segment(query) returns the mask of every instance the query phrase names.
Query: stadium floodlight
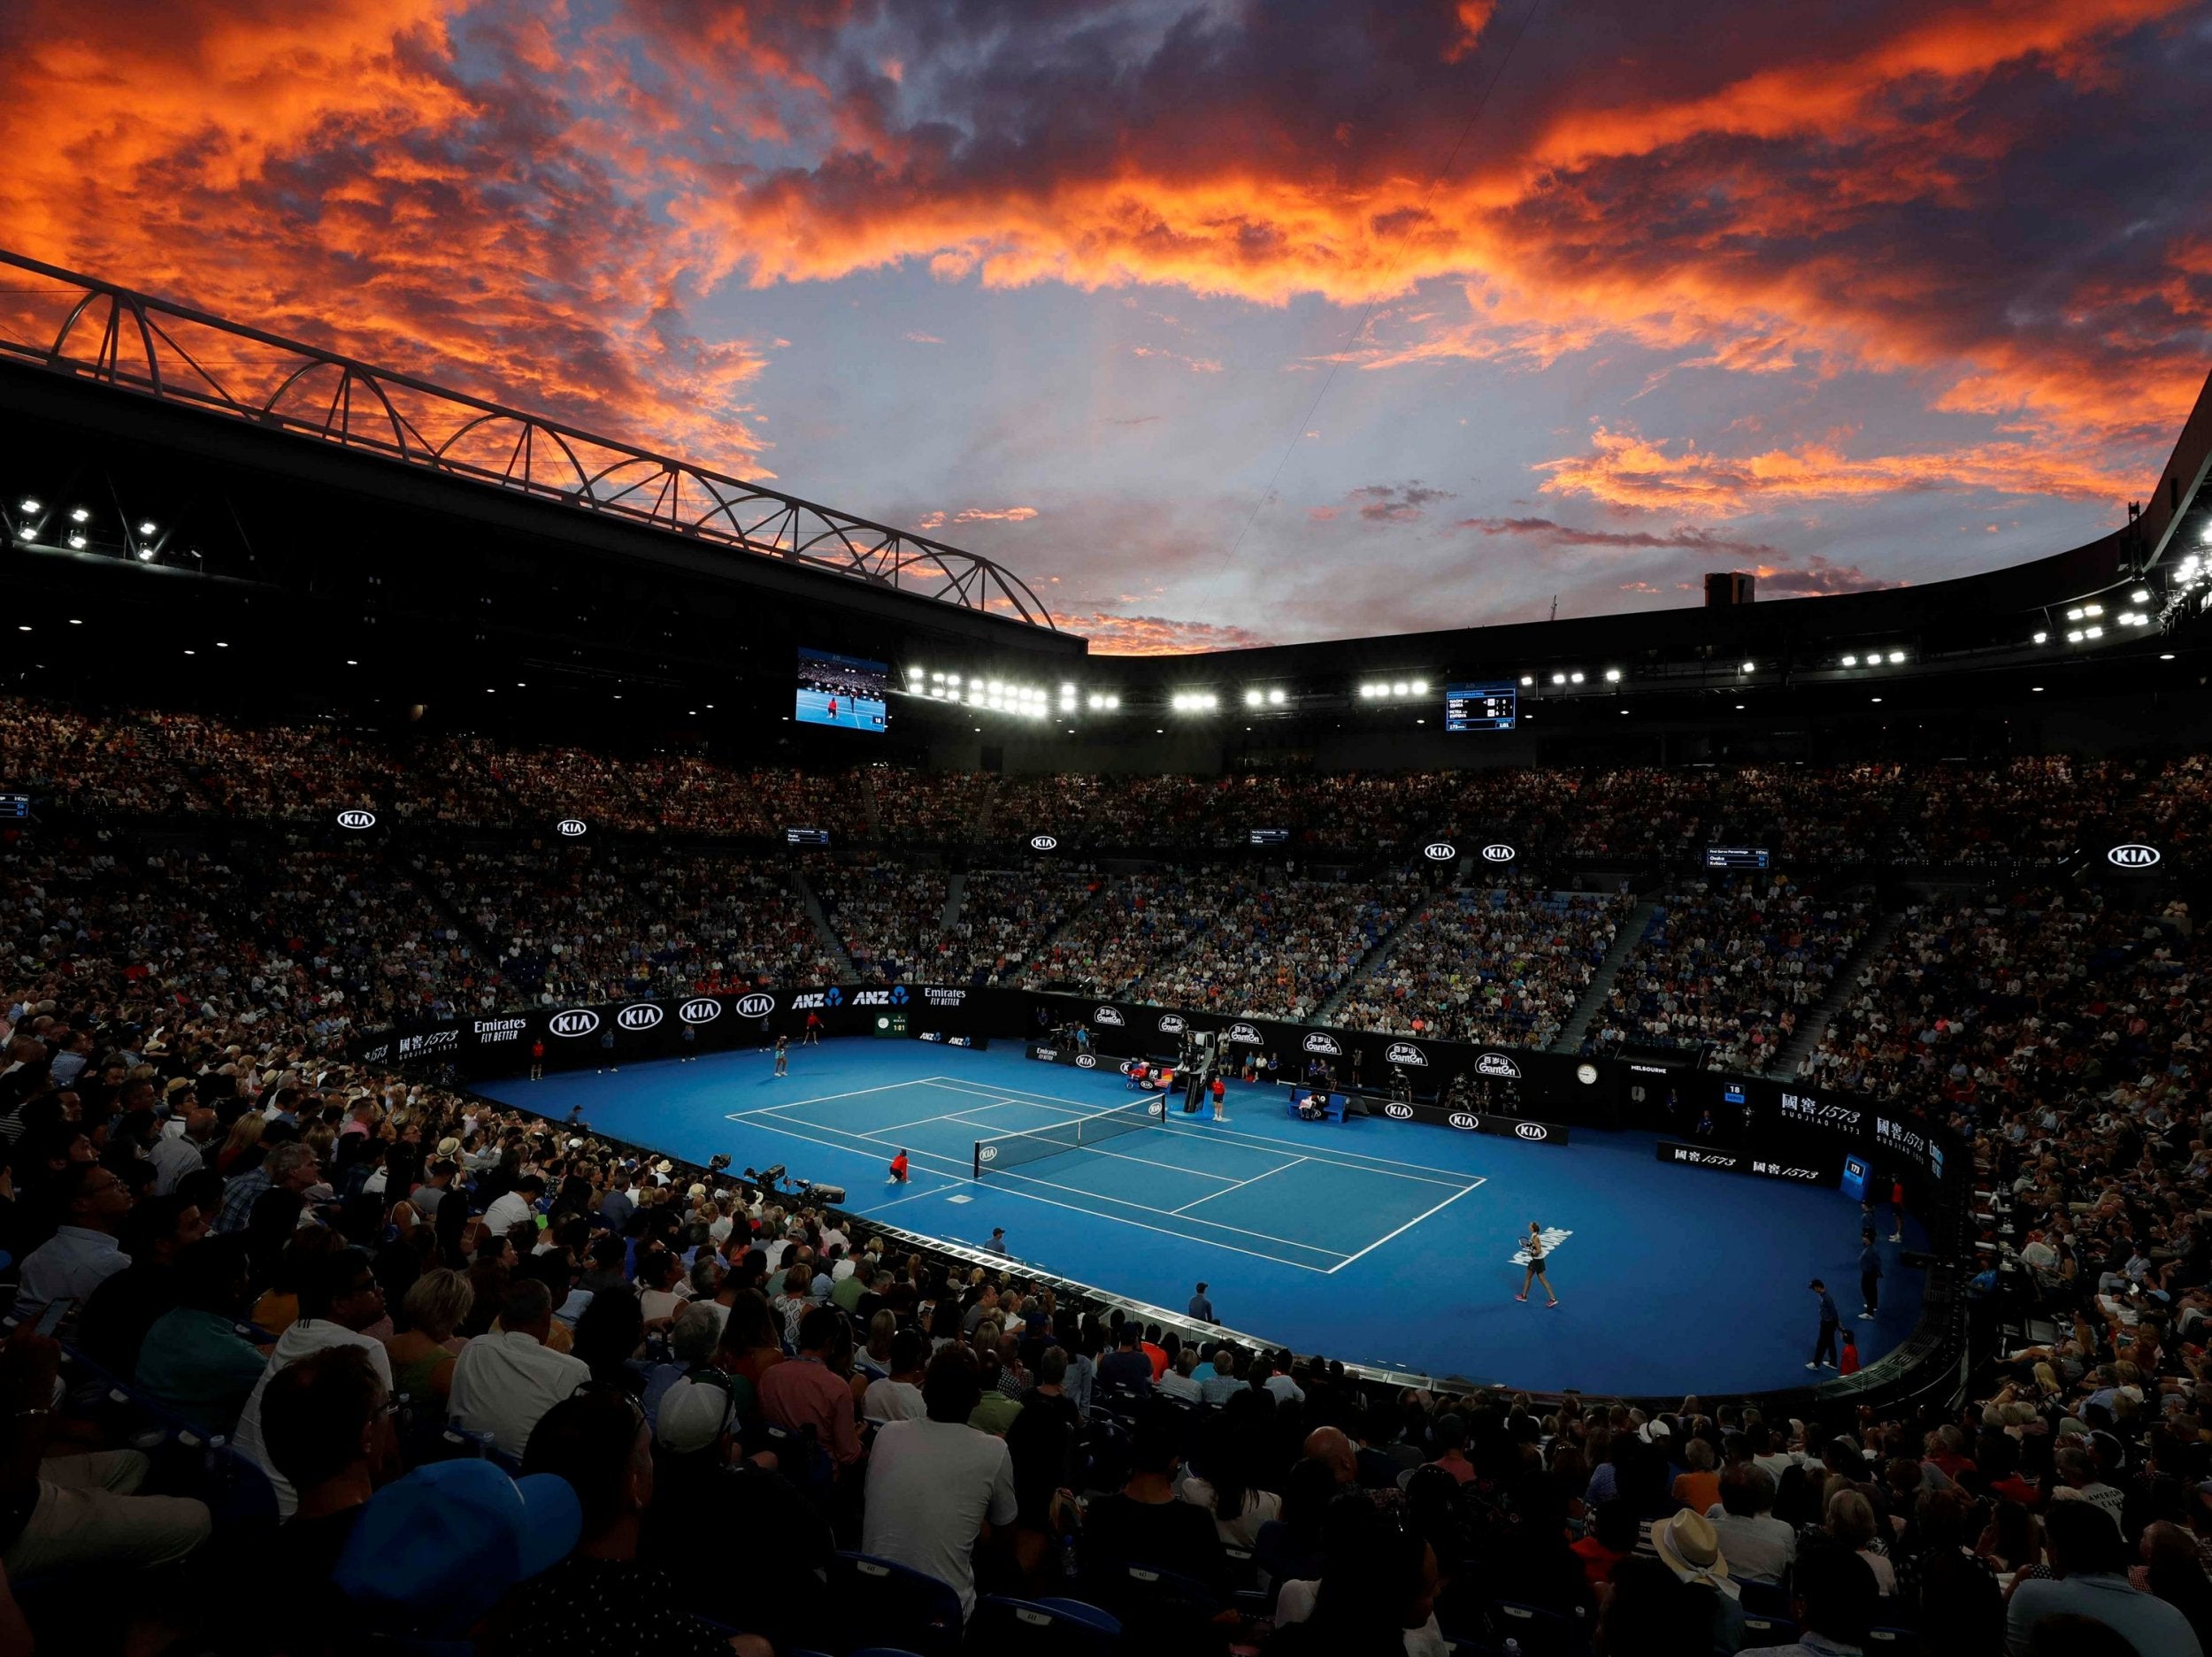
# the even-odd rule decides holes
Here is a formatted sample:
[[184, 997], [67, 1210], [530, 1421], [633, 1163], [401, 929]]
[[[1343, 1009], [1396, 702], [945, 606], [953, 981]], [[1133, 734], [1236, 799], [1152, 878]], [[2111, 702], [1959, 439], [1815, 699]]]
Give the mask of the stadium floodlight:
[[2032, 635], [2032, 643], [2039, 645], [2046, 644], [2049, 636], [2047, 631], [2039, 631]]
[[2068, 632], [2066, 635], [2067, 641], [2070, 643], [2078, 643], [2082, 641], [2084, 637], [2083, 632], [2078, 628]]
[[1000, 694], [1004, 688], [1003, 680], [994, 679], [987, 681], [987, 688], [992, 694]]
[[2137, 604], [2145, 604], [2150, 602], [2151, 595], [2147, 588], [2138, 587], [2130, 594], [2131, 602]]
[[1078, 686], [1072, 683], [1064, 683], [1059, 687], [1060, 695], [1064, 698], [1074, 698], [1078, 694]]
[[1420, 695], [1425, 694], [1428, 689], [1428, 685], [1426, 680], [1423, 679], [1416, 679], [1410, 682], [1410, 688], [1412, 694]]
[[1891, 664], [1902, 664], [1906, 660], [1906, 654], [1901, 650], [1894, 650], [1889, 653], [1888, 660]]
[[2090, 603], [2083, 607], [2084, 616], [2089, 618], [2094, 618], [2101, 617], [2104, 612], [2103, 608], [2101, 604]]
[[956, 687], [963, 684], [962, 675], [957, 672], [951, 672], [945, 675], [946, 683]]
[[1264, 704], [1264, 694], [1257, 688], [1248, 688], [1244, 694], [1245, 705], [1251, 707], [1259, 707]]
[[1608, 683], [1619, 683], [1623, 677], [1622, 671], [1617, 668], [1607, 669], [1604, 677]]
[[910, 679], [920, 679], [926, 677], [925, 669], [918, 664], [910, 664], [906, 670], [906, 676]]
[[1570, 673], [1571, 683], [1580, 684], [1585, 682], [1586, 675], [1579, 671]]
[[35, 541], [36, 532], [33, 527], [27, 525], [18, 530], [17, 534], [18, 539], [27, 542]]
[[1755, 662], [1747, 661], [1740, 664], [1740, 671], [1745, 674], [1750, 674], [1755, 671], [1756, 665]]
[[2100, 625], [2092, 625], [2085, 630], [2085, 637], [2092, 640], [2101, 638], [2103, 633], [2103, 628]]
[[1567, 684], [1567, 676], [1564, 672], [1554, 671], [1551, 681], [1555, 686]]
[[1409, 687], [1407, 681], [1401, 680], [1394, 682], [1391, 687], [1392, 694], [1399, 696], [1403, 696], [1409, 694]]
[[1858, 658], [1855, 654], [1846, 654], [1841, 658], [1841, 664], [1847, 668], [1855, 666], [1858, 663]]
[[70, 517], [73, 522], [82, 524], [88, 521], [89, 517], [88, 510], [81, 506], [72, 510]]
[[2079, 607], [2075, 607], [2069, 610], [2066, 613], [2066, 619], [2078, 622], [2084, 619], [2084, 610]]
[[1520, 685], [1524, 687], [1532, 687], [1536, 682], [1533, 675], [1523, 675], [1520, 679]]
[[26, 497], [19, 502], [19, 510], [26, 514], [35, 514], [42, 510], [42, 503], [35, 497]]
[[1282, 688], [1274, 688], [1268, 693], [1268, 702], [1272, 705], [1284, 705], [1286, 702], [1286, 694]]
[[152, 520], [142, 520], [137, 526], [137, 533], [142, 537], [151, 537], [157, 533], [157, 526]]
[[2162, 661], [2172, 661], [2176, 659], [2174, 653], [2162, 653], [2159, 659]]
[[[73, 533], [67, 538], [67, 545], [73, 549], [82, 549], [88, 545], [87, 537], [80, 533]], [[150, 559], [151, 556], [150, 548], [142, 553], [142, 559]]]

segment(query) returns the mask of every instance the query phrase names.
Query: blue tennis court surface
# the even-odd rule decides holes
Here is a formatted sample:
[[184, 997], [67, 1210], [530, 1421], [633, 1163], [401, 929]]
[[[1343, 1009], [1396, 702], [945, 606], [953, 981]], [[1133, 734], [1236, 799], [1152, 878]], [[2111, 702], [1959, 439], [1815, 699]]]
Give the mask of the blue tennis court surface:
[[[1809, 1278], [1824, 1277], [1870, 1362], [1906, 1337], [1918, 1311], [1920, 1284], [1885, 1240], [1886, 1297], [1877, 1320], [1857, 1322], [1858, 1207], [1838, 1193], [1660, 1164], [1648, 1135], [1580, 1132], [1563, 1148], [1375, 1120], [1309, 1125], [1286, 1113], [1281, 1089], [1231, 1085], [1227, 1124], [1171, 1108], [1164, 1121], [1117, 1074], [1034, 1064], [1015, 1047], [979, 1052], [929, 1043], [851, 1039], [791, 1050], [790, 1076], [776, 1079], [764, 1050], [485, 1084], [480, 1092], [559, 1118], [579, 1103], [595, 1130], [698, 1162], [726, 1152], [734, 1169], [785, 1162], [794, 1176], [848, 1187], [848, 1210], [927, 1235], [975, 1245], [1001, 1225], [1016, 1259], [1155, 1304], [1180, 1308], [1202, 1278], [1223, 1323], [1255, 1336], [1348, 1360], [1519, 1385], [1611, 1391], [1757, 1390], [1803, 1383], [1816, 1319]], [[1523, 1277], [1511, 1257], [1532, 1219], [1553, 1234], [1557, 1311], [1513, 1300]], [[910, 1153], [911, 1183], [891, 1185], [886, 1164], [898, 1148]]]

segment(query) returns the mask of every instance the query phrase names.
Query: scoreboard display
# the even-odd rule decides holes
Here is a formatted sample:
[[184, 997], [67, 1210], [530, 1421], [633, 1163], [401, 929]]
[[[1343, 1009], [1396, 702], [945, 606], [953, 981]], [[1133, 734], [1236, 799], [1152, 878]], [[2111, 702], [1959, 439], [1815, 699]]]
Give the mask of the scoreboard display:
[[0, 820], [18, 820], [30, 817], [32, 802], [30, 794], [19, 793], [0, 794]]
[[1445, 722], [1447, 732], [1497, 731], [1514, 730], [1517, 724], [1518, 685], [1509, 681], [1447, 685]]
[[1704, 852], [1704, 867], [1709, 870], [1765, 871], [1770, 867], [1770, 851], [1766, 848], [1735, 847], [1708, 847]]

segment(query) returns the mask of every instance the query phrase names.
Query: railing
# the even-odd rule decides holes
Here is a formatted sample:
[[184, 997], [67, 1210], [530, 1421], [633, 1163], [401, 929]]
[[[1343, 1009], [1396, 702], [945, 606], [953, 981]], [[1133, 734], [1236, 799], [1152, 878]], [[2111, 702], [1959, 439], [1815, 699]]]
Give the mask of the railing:
[[727, 550], [778, 560], [1055, 631], [1050, 611], [1021, 579], [984, 556], [694, 464], [1, 249], [0, 268], [19, 280], [0, 280], [0, 358], [666, 533]]

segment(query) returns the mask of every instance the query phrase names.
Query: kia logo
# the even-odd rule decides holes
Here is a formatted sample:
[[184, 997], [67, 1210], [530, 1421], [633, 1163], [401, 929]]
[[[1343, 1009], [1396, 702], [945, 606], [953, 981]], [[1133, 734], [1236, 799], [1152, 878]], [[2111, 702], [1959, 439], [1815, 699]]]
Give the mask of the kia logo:
[[574, 1009], [553, 1015], [548, 1021], [548, 1030], [557, 1037], [572, 1038], [588, 1035], [598, 1028], [600, 1021], [597, 1012], [588, 1009]]
[[1474, 1069], [1479, 1075], [1492, 1078], [1518, 1079], [1523, 1075], [1519, 1066], [1507, 1056], [1494, 1053], [1483, 1053], [1478, 1059]]
[[775, 1004], [773, 997], [764, 993], [756, 993], [742, 997], [734, 1004], [738, 1016], [746, 1018], [763, 1018], [773, 1012]]
[[1392, 1119], [1402, 1121], [1412, 1119], [1415, 1114], [1412, 1106], [1401, 1101], [1390, 1101], [1384, 1106], [1385, 1116]]
[[1448, 1126], [1463, 1131], [1475, 1131], [1479, 1125], [1477, 1117], [1470, 1113], [1463, 1112], [1453, 1112], [1448, 1118]]
[[2162, 859], [2162, 854], [2156, 848], [2139, 843], [2129, 843], [2112, 847], [2107, 853], [2108, 861], [2117, 867], [2133, 870], [2143, 870], [2155, 866]]
[[572, 817], [561, 820], [556, 826], [558, 832], [565, 837], [578, 837], [587, 833], [587, 825], [584, 821]]
[[1323, 1032], [1313, 1032], [1305, 1037], [1302, 1043], [1303, 1050], [1312, 1054], [1341, 1056], [1341, 1047], [1333, 1037]]
[[1525, 1139], [1543, 1140], [1548, 1138], [1548, 1131], [1542, 1125], [1535, 1123], [1523, 1122], [1517, 1124], [1515, 1130], [1517, 1136]]
[[1411, 1042], [1398, 1041], [1390, 1044], [1385, 1053], [1385, 1062], [1391, 1064], [1426, 1066], [1425, 1055]]
[[617, 1024], [625, 1030], [643, 1031], [657, 1027], [664, 1018], [664, 1009], [657, 1003], [639, 1003], [622, 1009], [616, 1016]]
[[1054, 835], [1041, 833], [1031, 836], [1028, 842], [1031, 849], [1042, 853], [1056, 850], [1059, 842]]
[[1161, 1033], [1178, 1034], [1183, 1032], [1187, 1024], [1181, 1015], [1174, 1013], [1166, 1013], [1160, 1016], [1156, 1027]]
[[1423, 849], [1423, 855], [1432, 861], [1440, 863], [1451, 861], [1458, 855], [1455, 845], [1448, 842], [1439, 841], [1428, 844]]
[[1074, 1062], [1077, 1068], [1092, 1069], [1095, 1067], [1096, 1060], [1094, 1055], [1086, 1052], [1078, 1055]]
[[979, 1147], [976, 1153], [977, 1158], [979, 1162], [987, 1162], [996, 1160], [999, 1153], [996, 1146], [987, 1144]]
[[338, 825], [347, 830], [365, 830], [373, 828], [377, 820], [374, 813], [369, 810], [355, 809], [343, 810], [337, 814], [335, 819]]
[[1492, 843], [1482, 848], [1480, 855], [1484, 860], [1495, 863], [1502, 863], [1513, 861], [1517, 854], [1512, 846], [1502, 843]]
[[1094, 1022], [1102, 1025], [1122, 1026], [1125, 1021], [1121, 1013], [1112, 1007], [1100, 1006], [1094, 1009]]
[[712, 1022], [722, 1015], [722, 1005], [712, 998], [700, 998], [685, 1002], [680, 1009], [680, 1017], [687, 1024], [702, 1024]]

